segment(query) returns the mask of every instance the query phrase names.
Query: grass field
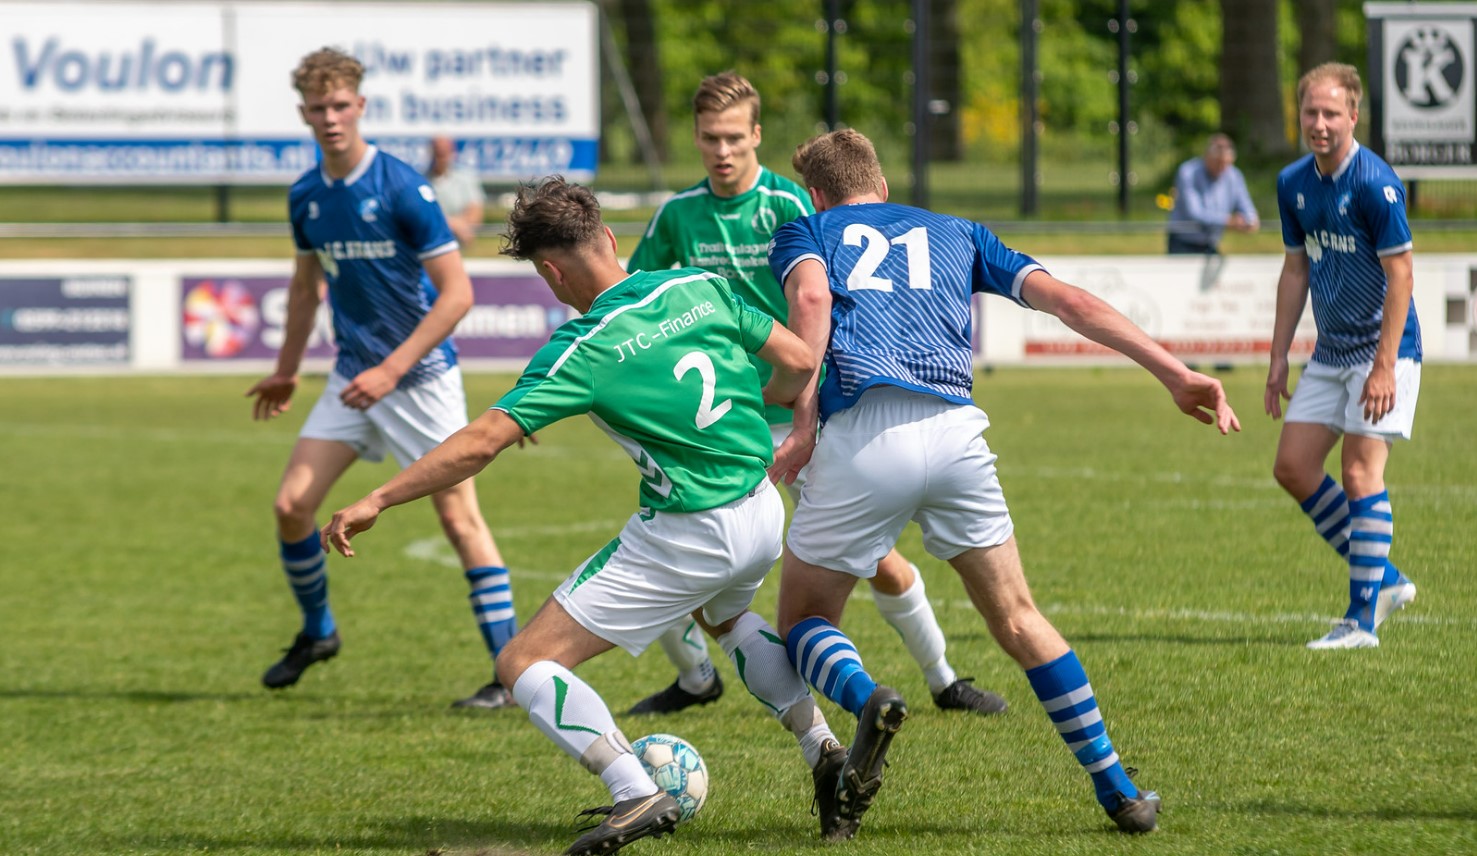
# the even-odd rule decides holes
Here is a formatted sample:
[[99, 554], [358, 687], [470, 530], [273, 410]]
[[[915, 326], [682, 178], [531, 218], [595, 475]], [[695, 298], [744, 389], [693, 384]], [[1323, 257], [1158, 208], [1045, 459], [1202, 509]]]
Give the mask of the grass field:
[[[1477, 366], [1427, 366], [1415, 441], [1397, 448], [1388, 474], [1398, 522], [1394, 558], [1420, 585], [1420, 599], [1386, 625], [1380, 650], [1313, 654], [1303, 648], [1344, 605], [1347, 574], [1269, 475], [1277, 426], [1260, 413], [1261, 370], [1244, 367], [1225, 376], [1246, 430], [1226, 439], [1180, 415], [1146, 374], [1124, 369], [996, 370], [977, 385], [1036, 597], [1083, 658], [1119, 751], [1166, 800], [1161, 832], [1134, 840], [1116, 834], [1016, 668], [995, 648], [945, 565], [923, 555], [915, 528], [901, 546], [922, 565], [956, 668], [1011, 700], [1011, 712], [988, 721], [933, 710], [918, 671], [868, 602], [853, 602], [845, 622], [875, 675], [909, 695], [915, 713], [894, 745], [887, 782], [856, 841], [824, 848], [809, 813], [810, 780], [788, 735], [748, 700], [728, 663], [719, 663], [730, 689], [722, 703], [656, 722], [616, 716], [628, 736], [672, 730], [697, 744], [712, 770], [712, 797], [701, 815], [670, 840], [634, 843], [626, 853], [1312, 854], [1477, 853], [1477, 789], [1472, 680], [1477, 660], [1477, 591], [1470, 582], [1477, 523], [1477, 465], [1467, 428], [1477, 422]], [[250, 422], [244, 377], [1, 378], [4, 514], [0, 516], [0, 854], [486, 854], [559, 852], [573, 839], [575, 812], [606, 800], [601, 784], [549, 744], [518, 710], [460, 716], [446, 706], [487, 680], [488, 665], [464, 599], [465, 586], [424, 503], [392, 511], [357, 543], [359, 558], [330, 562], [345, 651], [288, 692], [266, 693], [257, 678], [295, 631], [296, 612], [275, 562], [270, 506], [278, 473], [319, 379], [306, 384], [300, 410], [271, 425]], [[526, 620], [563, 574], [610, 537], [634, 507], [636, 478], [629, 461], [587, 421], [551, 428], [536, 448], [508, 451], [478, 482], [485, 510], [513, 570], [518, 612]], [[612, 652], [579, 670], [618, 711], [672, 679], [660, 652], [634, 659]], [[389, 465], [359, 465], [328, 499], [336, 509], [388, 477]], [[512, 376], [470, 375], [469, 399], [477, 408], [507, 389]], [[850, 735], [850, 716], [826, 704], [837, 733]], [[775, 579], [765, 585], [757, 608], [773, 615]]]

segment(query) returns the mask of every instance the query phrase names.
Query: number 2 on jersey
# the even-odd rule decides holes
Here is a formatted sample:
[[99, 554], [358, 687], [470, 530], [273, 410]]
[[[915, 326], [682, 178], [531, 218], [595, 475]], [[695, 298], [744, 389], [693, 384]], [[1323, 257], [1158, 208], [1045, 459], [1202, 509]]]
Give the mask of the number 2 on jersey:
[[725, 399], [717, 407], [713, 406], [716, 384], [716, 373], [710, 357], [702, 352], [694, 351], [685, 355], [674, 367], [674, 376], [680, 381], [690, 371], [696, 368], [702, 380], [702, 395], [695, 418], [695, 424], [700, 429], [706, 429], [728, 413], [732, 405], [732, 399]]
[[846, 279], [847, 290], [876, 290], [892, 292], [893, 280], [873, 275], [884, 262], [893, 246], [902, 245], [906, 250], [907, 287], [916, 290], [931, 290], [931, 268], [926, 227], [916, 227], [896, 238], [889, 240], [880, 230], [865, 224], [853, 223], [846, 226], [843, 235], [844, 244], [863, 247], [862, 254]]

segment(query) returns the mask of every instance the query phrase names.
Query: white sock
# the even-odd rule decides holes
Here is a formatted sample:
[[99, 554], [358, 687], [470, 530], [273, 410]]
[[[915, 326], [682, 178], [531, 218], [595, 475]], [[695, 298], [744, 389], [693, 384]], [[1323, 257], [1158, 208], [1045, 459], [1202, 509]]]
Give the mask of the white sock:
[[958, 677], [946, 659], [946, 641], [927, 597], [922, 576], [916, 566], [912, 566], [915, 576], [913, 585], [900, 595], [888, 595], [873, 589], [873, 598], [881, 615], [900, 635], [909, 653], [922, 669], [931, 692], [938, 693], [956, 681]]
[[718, 641], [751, 694], [784, 724], [795, 736], [807, 763], [812, 767], [818, 762], [823, 741], [834, 736], [805, 684], [789, 660], [784, 643], [775, 629], [756, 613], [746, 611], [729, 633], [719, 637]]
[[609, 790], [613, 802], [654, 793], [658, 790], [631, 751], [630, 744], [614, 722], [612, 715], [602, 699], [590, 686], [561, 665], [552, 661], [539, 661], [528, 667], [515, 683], [512, 690], [515, 699], [536, 726], [565, 752], [601, 778]]
[[708, 654], [705, 636], [694, 620], [689, 619], [668, 627], [657, 640], [669, 659], [678, 670], [677, 684], [689, 693], [700, 694], [712, 687], [716, 675], [713, 664]]

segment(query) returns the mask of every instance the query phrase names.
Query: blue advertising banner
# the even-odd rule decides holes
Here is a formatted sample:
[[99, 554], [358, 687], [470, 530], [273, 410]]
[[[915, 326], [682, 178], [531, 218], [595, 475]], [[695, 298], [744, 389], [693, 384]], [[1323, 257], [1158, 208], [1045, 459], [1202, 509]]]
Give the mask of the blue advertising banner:
[[129, 361], [130, 308], [130, 279], [125, 276], [0, 278], [0, 365], [55, 365], [124, 364]]

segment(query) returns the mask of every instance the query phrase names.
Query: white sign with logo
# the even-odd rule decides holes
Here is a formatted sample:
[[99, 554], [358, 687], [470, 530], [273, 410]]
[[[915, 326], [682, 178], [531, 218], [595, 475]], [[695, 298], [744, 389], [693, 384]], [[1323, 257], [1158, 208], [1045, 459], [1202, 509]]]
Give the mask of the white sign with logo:
[[0, 183], [102, 182], [288, 183], [316, 162], [317, 150], [298, 114], [289, 76], [302, 56], [327, 44], [353, 53], [367, 68], [361, 91], [368, 101], [360, 130], [383, 149], [423, 167], [430, 136], [445, 134], [460, 142], [459, 164], [489, 179], [527, 178], [554, 172], [587, 179], [595, 170], [599, 134], [598, 13], [592, 2], [499, 3], [277, 2], [13, 2], [0, 1]]
[[1375, 145], [1403, 177], [1468, 178], [1477, 170], [1477, 34], [1477, 4], [1445, 3], [1366, 3], [1364, 8], [1369, 21], [1372, 67], [1368, 83], [1373, 109]]
[[1473, 68], [1473, 36], [1471, 19], [1456, 18], [1443, 20], [1388, 21], [1385, 26], [1385, 80], [1387, 97], [1384, 123], [1385, 141], [1470, 141], [1474, 135]]

